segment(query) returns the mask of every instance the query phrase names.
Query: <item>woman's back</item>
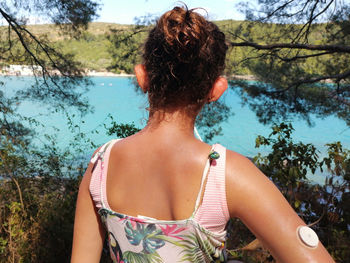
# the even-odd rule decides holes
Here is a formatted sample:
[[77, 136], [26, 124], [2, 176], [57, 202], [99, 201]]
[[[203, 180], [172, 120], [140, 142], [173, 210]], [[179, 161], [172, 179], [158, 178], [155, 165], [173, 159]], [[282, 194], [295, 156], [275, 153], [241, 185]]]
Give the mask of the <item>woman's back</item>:
[[194, 210], [196, 199], [200, 189], [201, 181], [205, 165], [208, 159], [211, 147], [208, 145], [197, 140], [185, 141], [181, 138], [169, 136], [169, 134], [149, 134], [146, 132], [124, 139], [112, 148], [109, 160], [107, 182], [107, 198], [112, 209], [119, 212], [130, 215], [142, 215], [159, 219], [176, 220], [189, 218]]

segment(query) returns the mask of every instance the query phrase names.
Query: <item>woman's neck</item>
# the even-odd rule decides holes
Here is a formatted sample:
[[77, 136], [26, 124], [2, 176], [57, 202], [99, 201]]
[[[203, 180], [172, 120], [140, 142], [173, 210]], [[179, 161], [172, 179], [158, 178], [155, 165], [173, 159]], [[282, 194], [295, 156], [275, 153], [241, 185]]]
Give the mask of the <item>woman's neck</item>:
[[183, 111], [178, 110], [170, 112], [160, 111], [156, 111], [151, 114], [147, 124], [143, 131], [146, 132], [150, 131], [150, 132], [159, 134], [165, 134], [170, 137], [174, 138], [175, 136], [183, 138], [185, 137], [190, 138], [194, 138], [194, 132], [195, 116], [191, 116]]

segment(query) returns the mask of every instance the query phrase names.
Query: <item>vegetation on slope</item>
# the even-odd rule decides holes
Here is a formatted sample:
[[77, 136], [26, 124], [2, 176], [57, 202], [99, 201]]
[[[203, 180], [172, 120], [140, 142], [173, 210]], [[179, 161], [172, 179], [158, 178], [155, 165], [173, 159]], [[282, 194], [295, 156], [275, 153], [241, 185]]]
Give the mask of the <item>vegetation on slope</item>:
[[[53, 25], [30, 25], [26, 27], [34, 34], [46, 38], [55, 43], [56, 47], [66, 54], [70, 53], [74, 55], [76, 60], [86, 69], [98, 71], [111, 71], [117, 73], [132, 73], [135, 61], [140, 61], [139, 54], [148, 29], [148, 26], [136, 26], [141, 33], [135, 34], [135, 25], [123, 25], [111, 23], [91, 22], [86, 32], [85, 30], [78, 38], [70, 37], [67, 35], [60, 33], [58, 28]], [[226, 65], [226, 75], [252, 75], [253, 73], [246, 65], [244, 58], [250, 55], [252, 48], [240, 47], [229, 49]], [[270, 24], [263, 24], [256, 26], [253, 32], [249, 32], [251, 38], [257, 41], [262, 39], [267, 34], [271, 36], [271, 42], [274, 36], [279, 38], [279, 32], [286, 25], [274, 24]], [[215, 22], [225, 32], [229, 42], [234, 39], [234, 33], [236, 30], [245, 31], [250, 23], [240, 21], [228, 20], [224, 20]], [[320, 70], [320, 62], [316, 59], [308, 61], [305, 67], [310, 73]], [[310, 39], [316, 43], [321, 40], [322, 31], [324, 30], [325, 24], [314, 25], [319, 29], [315, 33], [311, 35]], [[5, 32], [6, 28], [0, 26], [0, 31]], [[128, 43], [122, 42], [128, 37]], [[19, 62], [11, 61], [11, 63], [17, 64]]]

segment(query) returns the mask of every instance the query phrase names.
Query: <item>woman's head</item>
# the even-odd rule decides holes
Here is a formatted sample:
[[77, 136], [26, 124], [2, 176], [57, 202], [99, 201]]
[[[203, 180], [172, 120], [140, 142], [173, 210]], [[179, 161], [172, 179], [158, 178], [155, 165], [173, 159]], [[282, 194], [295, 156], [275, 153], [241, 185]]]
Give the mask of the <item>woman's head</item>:
[[225, 42], [225, 36], [214, 23], [208, 21], [202, 16], [193, 10], [189, 10], [185, 7], [175, 7], [174, 9], [167, 12], [160, 17], [155, 26], [150, 32], [144, 46], [143, 61], [147, 76], [147, 88], [151, 111], [160, 110], [175, 110], [181, 108], [187, 108], [192, 111], [196, 111], [200, 109], [208, 99], [208, 95], [216, 79], [221, 75], [224, 68], [227, 46]]

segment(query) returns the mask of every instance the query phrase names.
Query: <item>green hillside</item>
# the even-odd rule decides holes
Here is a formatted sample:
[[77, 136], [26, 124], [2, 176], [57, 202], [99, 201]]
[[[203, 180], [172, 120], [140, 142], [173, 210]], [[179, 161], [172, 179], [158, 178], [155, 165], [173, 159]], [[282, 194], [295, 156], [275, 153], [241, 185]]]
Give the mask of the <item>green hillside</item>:
[[[65, 53], [73, 53], [76, 60], [82, 63], [83, 67], [90, 70], [101, 71], [110, 71], [118, 73], [122, 72], [127, 73], [132, 73], [133, 64], [139, 61], [138, 52], [140, 46], [146, 36], [146, 32], [131, 36], [128, 43], [119, 45], [115, 45], [115, 40], [124, 38], [129, 35], [135, 27], [134, 25], [124, 25], [109, 23], [94, 22], [89, 24], [87, 31], [83, 32], [79, 38], [74, 38], [64, 34], [60, 33], [60, 29], [54, 25], [31, 25], [27, 26], [30, 32], [39, 37], [46, 38], [50, 41], [54, 42], [56, 47]], [[239, 28], [240, 32], [250, 32], [247, 36], [263, 44], [262, 39], [266, 39], [266, 35], [270, 35], [270, 40], [276, 42], [287, 40], [278, 38], [274, 39], [274, 35], [280, 37], [278, 33], [285, 25], [273, 24], [259, 24], [251, 33], [247, 28], [248, 22], [229, 20], [224, 20], [215, 22], [225, 33], [229, 41], [234, 39], [234, 32]], [[227, 58], [226, 74], [249, 75], [253, 73], [241, 62], [245, 57], [251, 55], [251, 48], [237, 47], [229, 50]], [[321, 38], [321, 34], [314, 33], [309, 40], [318, 45]], [[307, 66], [308, 71], [312, 71], [317, 68], [316, 65], [317, 61], [310, 59]], [[23, 64], [19, 61], [2, 61], [9, 64]], [[7, 27], [0, 27], [1, 36], [7, 29]], [[315, 32], [321, 32], [325, 25], [316, 25], [321, 29]], [[19, 52], [23, 48], [17, 43]], [[129, 55], [131, 49], [134, 49], [133, 55]]]
[[55, 42], [58, 48], [59, 48], [65, 53], [74, 53], [77, 61], [81, 62], [85, 68], [98, 71], [106, 71], [107, 67], [112, 64], [111, 56], [109, 50], [113, 47], [107, 37], [111, 30], [127, 30], [131, 26], [109, 23], [93, 22], [95, 23], [90, 23], [88, 29], [77, 39], [71, 37], [60, 33], [58, 28], [54, 25], [34, 25], [28, 26], [28, 29], [36, 35], [46, 35], [48, 39]]

